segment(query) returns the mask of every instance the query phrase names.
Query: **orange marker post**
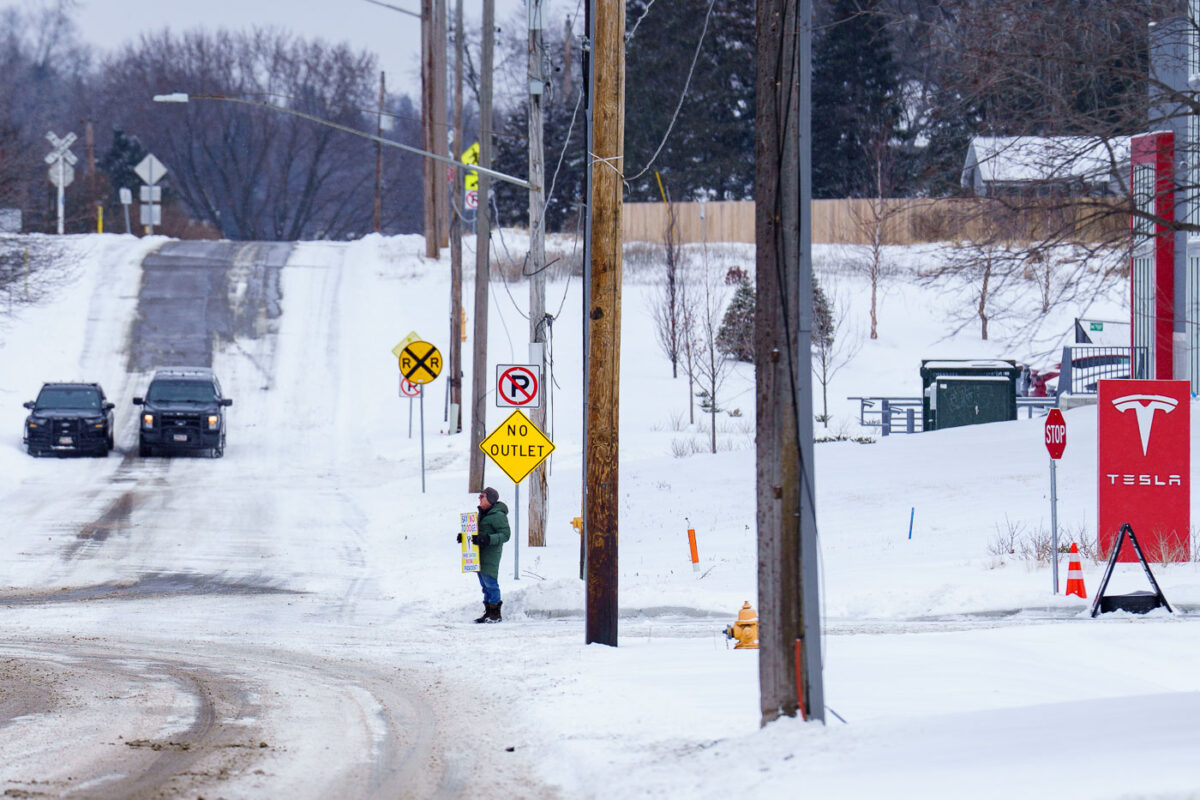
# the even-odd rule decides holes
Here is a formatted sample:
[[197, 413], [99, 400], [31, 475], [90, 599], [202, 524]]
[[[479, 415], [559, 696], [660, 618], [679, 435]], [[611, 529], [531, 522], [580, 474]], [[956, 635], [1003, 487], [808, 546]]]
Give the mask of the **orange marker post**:
[[699, 572], [698, 557], [698, 553], [695, 530], [689, 526], [688, 531], [688, 536], [690, 548], [691, 559], [694, 571]]

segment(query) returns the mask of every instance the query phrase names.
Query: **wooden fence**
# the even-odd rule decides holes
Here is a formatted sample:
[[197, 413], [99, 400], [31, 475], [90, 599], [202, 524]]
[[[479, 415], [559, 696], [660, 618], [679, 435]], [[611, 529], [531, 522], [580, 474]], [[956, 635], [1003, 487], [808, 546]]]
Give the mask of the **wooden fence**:
[[[1083, 241], [1104, 241], [1128, 229], [1128, 217], [1118, 212], [1119, 200], [1090, 200], [1090, 205], [1068, 206], [1061, 200], [1028, 201], [1040, 203], [1037, 207], [1011, 210], [995, 200], [978, 198], [906, 199], [864, 199], [815, 200], [812, 204], [812, 241], [816, 244], [869, 244], [877, 226], [882, 230], [882, 242], [891, 245], [907, 245], [925, 242], [1007, 240], [1037, 241], [1056, 231], [1072, 230], [1071, 237]], [[754, 202], [674, 203], [678, 231], [682, 243], [717, 242], [755, 243]], [[664, 242], [669, 214], [664, 203], [625, 203], [622, 214], [624, 241]]]

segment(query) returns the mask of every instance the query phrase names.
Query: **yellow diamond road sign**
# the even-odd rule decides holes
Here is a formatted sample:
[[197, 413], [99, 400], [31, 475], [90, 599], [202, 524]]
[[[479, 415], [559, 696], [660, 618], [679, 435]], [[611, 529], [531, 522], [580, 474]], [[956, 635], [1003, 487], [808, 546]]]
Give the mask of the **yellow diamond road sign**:
[[516, 410], [479, 445], [481, 450], [493, 460], [510, 478], [517, 485], [553, 452], [555, 446], [536, 425], [527, 418], [521, 410]]
[[412, 331], [392, 349], [392, 353], [398, 358], [400, 357], [404, 349], [410, 344], [417, 341], [421, 341], [422, 337], [414, 331]]
[[404, 347], [399, 356], [399, 368], [404, 377], [410, 382], [416, 384], [427, 384], [437, 378], [442, 367], [442, 359], [439, 351], [433, 344], [423, 341], [414, 341]]

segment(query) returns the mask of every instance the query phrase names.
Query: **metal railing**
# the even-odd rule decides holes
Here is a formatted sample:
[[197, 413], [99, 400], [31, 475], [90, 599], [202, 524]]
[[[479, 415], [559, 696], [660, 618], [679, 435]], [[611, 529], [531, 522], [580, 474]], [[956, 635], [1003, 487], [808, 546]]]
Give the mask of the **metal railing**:
[[1064, 346], [1057, 387], [1057, 394], [1096, 394], [1098, 381], [1104, 379], [1145, 379], [1148, 374], [1148, 347], [1079, 345]]
[[1044, 416], [1052, 408], [1058, 406], [1057, 397], [1027, 397], [1019, 396], [1015, 399], [1018, 411], [1018, 418], [1021, 408], [1026, 409], [1028, 419], [1032, 419], [1036, 410], [1039, 416]]
[[[893, 433], [917, 433], [923, 431], [923, 400], [918, 397], [849, 397], [848, 399], [859, 401], [859, 424], [865, 427], [878, 427], [882, 436], [887, 436]], [[1019, 415], [1021, 409], [1026, 410], [1027, 418], [1033, 418], [1035, 411], [1041, 417], [1057, 405], [1057, 397], [1016, 397], [1016, 403]]]
[[923, 431], [923, 402], [921, 398], [905, 397], [848, 397], [859, 402], [859, 424], [865, 427], [880, 427], [882, 436], [887, 436], [893, 433], [915, 433]]

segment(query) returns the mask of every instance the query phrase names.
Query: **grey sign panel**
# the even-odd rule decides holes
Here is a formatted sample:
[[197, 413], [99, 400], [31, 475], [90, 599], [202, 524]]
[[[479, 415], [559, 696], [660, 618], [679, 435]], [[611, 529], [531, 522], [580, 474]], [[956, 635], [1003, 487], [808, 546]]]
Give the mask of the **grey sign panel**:
[[48, 176], [51, 183], [58, 187], [61, 178], [63, 188], [70, 186], [73, 182], [75, 175], [73, 167], [69, 165], [64, 165], [61, 170], [59, 164], [55, 163], [48, 168]]
[[[161, 225], [161, 205], [140, 205], [140, 224], [145, 226], [154, 225]], [[151, 211], [153, 211], [153, 216], [151, 219]]]
[[152, 185], [162, 178], [167, 173], [167, 168], [152, 154], [148, 154], [134, 169], [139, 178], [144, 182]]

